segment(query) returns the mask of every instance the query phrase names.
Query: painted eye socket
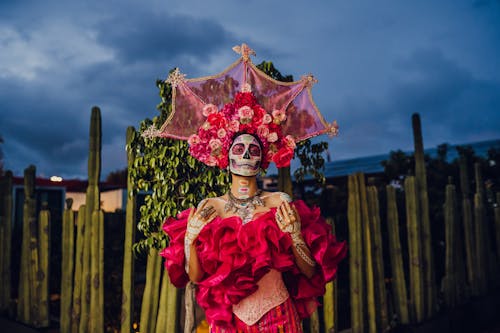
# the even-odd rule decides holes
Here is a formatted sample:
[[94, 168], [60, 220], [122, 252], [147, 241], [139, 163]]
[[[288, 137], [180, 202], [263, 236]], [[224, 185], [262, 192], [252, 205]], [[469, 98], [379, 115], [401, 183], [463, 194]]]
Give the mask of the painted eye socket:
[[245, 148], [243, 144], [239, 143], [240, 144], [235, 144], [232, 148], [232, 153], [236, 155], [240, 155], [244, 153]]
[[256, 145], [251, 144], [249, 147], [249, 154], [252, 156], [260, 156], [261, 152], [260, 147]]

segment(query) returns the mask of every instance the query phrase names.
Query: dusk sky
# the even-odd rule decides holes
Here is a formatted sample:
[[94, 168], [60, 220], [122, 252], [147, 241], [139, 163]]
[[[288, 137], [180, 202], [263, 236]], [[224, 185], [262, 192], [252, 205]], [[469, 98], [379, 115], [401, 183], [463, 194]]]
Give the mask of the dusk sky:
[[86, 177], [90, 110], [95, 104], [101, 108], [103, 129], [102, 180], [110, 172], [126, 167], [125, 132], [128, 126], [138, 127], [141, 120], [157, 115], [156, 105], [160, 102], [155, 79], [165, 79], [172, 68], [177, 67], [190, 78], [218, 73], [238, 58], [231, 48], [244, 42], [257, 52], [252, 62], [272, 61], [282, 74], [291, 74], [298, 80], [302, 74], [313, 73], [319, 82], [313, 87], [313, 97], [327, 121], [338, 120], [341, 134], [335, 139], [321, 138], [329, 142], [332, 161], [385, 153], [396, 149], [412, 150], [411, 113], [420, 112], [425, 147], [434, 147], [441, 143], [460, 144], [500, 138], [500, 0], [402, 1], [260, 1], [255, 0], [191, 1], [131, 1], [48, 1], [0, 1], [0, 133], [6, 168], [18, 175], [30, 164], [36, 165], [38, 176]]

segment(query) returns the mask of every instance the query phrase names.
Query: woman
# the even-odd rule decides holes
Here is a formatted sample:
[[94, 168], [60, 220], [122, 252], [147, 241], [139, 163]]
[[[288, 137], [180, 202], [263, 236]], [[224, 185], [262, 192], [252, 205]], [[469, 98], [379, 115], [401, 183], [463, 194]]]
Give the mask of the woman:
[[161, 253], [166, 259], [165, 264], [174, 285], [183, 288], [189, 279], [197, 285], [197, 301], [204, 310], [212, 332], [302, 332], [300, 320], [310, 315], [317, 306], [316, 297], [324, 295], [326, 283], [334, 278], [338, 262], [346, 255], [345, 243], [337, 243], [330, 231], [331, 227], [321, 218], [319, 209], [310, 209], [301, 201], [291, 202], [290, 197], [284, 193], [263, 192], [257, 188], [256, 176], [261, 169], [266, 169], [272, 160], [279, 167], [289, 165], [295, 146], [294, 138], [282, 136], [281, 123], [287, 119], [282, 112], [276, 111], [270, 114], [257, 104], [255, 97], [249, 91], [237, 93], [233, 103], [226, 104], [221, 111], [212, 105], [207, 105], [202, 112], [208, 119], [189, 140], [191, 154], [204, 163], [228, 169], [231, 174], [231, 189], [221, 197], [203, 199], [198, 207], [181, 213], [177, 220], [170, 218], [164, 223], [164, 229], [170, 238], [170, 245]]

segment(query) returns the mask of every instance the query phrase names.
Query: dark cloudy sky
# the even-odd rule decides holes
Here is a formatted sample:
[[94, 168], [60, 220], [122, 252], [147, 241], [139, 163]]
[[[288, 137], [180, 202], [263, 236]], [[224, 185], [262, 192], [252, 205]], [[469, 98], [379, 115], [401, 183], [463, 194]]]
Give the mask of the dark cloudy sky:
[[142, 119], [155, 117], [159, 98], [155, 82], [157, 78], [165, 78], [170, 69], [178, 67], [191, 78], [220, 72], [238, 57], [230, 48], [245, 41], [258, 53], [254, 63], [270, 59], [283, 74], [292, 74], [296, 78], [305, 73], [313, 73], [320, 82], [312, 89], [315, 100], [328, 121], [338, 120], [341, 132], [340, 137], [328, 141], [333, 160], [384, 153], [398, 149], [412, 149], [411, 114], [418, 111], [422, 118], [425, 147], [432, 147], [444, 142], [458, 144], [500, 138], [500, 0], [346, 1], [182, 0], [47, 1], [0, 1], [0, 134], [6, 142], [2, 145], [6, 166], [19, 176], [28, 164], [36, 164], [38, 175], [72, 177], [86, 175], [90, 110], [93, 105], [101, 106], [103, 129], [103, 178], [111, 171], [125, 167], [124, 137], [127, 125], [137, 126]]

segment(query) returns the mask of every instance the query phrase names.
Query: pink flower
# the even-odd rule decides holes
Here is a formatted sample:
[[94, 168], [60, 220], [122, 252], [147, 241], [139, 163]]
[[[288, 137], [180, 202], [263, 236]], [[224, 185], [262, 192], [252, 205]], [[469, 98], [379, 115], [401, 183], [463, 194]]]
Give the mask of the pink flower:
[[224, 128], [220, 128], [217, 132], [217, 134], [218, 138], [222, 139], [223, 138], [227, 135], [227, 133], [225, 129]]
[[278, 121], [277, 124], [278, 124], [286, 120], [286, 115], [284, 111], [285, 110], [274, 110], [273, 109], [272, 114], [274, 118], [275, 122]]
[[248, 106], [244, 106], [238, 109], [238, 114], [240, 118], [240, 122], [243, 124], [245, 124], [250, 123], [252, 118], [254, 114], [254, 111]]
[[217, 165], [218, 160], [213, 156], [212, 157], [211, 155], [206, 158], [205, 163], [209, 166], [213, 166]]
[[205, 130], [209, 130], [211, 127], [210, 123], [208, 122], [204, 122], [201, 127]]
[[268, 142], [271, 142], [272, 143], [277, 141], [278, 140], [278, 136], [276, 132], [271, 132], [273, 133], [269, 133], [267, 137]]
[[208, 115], [213, 114], [218, 112], [218, 107], [212, 104], [207, 104], [203, 107], [203, 111], [202, 112], [205, 117], [208, 117]]
[[239, 130], [239, 128], [240, 124], [238, 120], [233, 120], [231, 121], [230, 122], [228, 128], [231, 132], [238, 132]]
[[271, 114], [270, 116], [267, 112], [266, 114], [264, 114], [262, 122], [264, 123], [262, 124], [268, 124], [272, 122], [272, 119]]
[[211, 139], [209, 142], [209, 147], [211, 148], [212, 154], [212, 155], [216, 156], [220, 154], [222, 143], [219, 139]]
[[260, 137], [266, 138], [269, 134], [269, 130], [268, 127], [262, 125], [257, 128], [257, 135]]
[[284, 139], [284, 141], [287, 147], [292, 148], [290, 149], [294, 149], [296, 148], [296, 144], [294, 139], [291, 135], [287, 135]]
[[188, 143], [190, 146], [194, 145], [199, 144], [201, 140], [199, 136], [196, 134], [191, 135], [188, 139]]

